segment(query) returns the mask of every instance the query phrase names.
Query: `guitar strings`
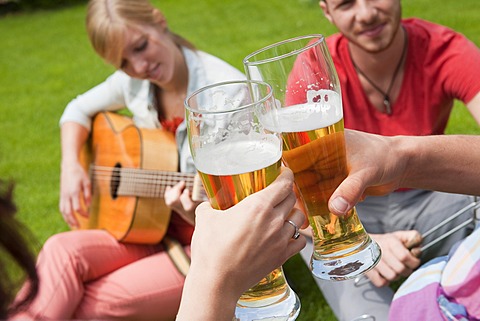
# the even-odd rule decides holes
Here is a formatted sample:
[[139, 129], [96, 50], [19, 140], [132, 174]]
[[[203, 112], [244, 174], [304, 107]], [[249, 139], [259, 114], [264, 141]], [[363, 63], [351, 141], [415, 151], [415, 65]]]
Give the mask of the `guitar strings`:
[[177, 172], [149, 170], [132, 168], [119, 168], [94, 165], [90, 167], [90, 169], [94, 179], [98, 181], [109, 181], [113, 184], [118, 184], [117, 195], [132, 195], [148, 197], [161, 197], [165, 192], [167, 186], [172, 186], [181, 181], [185, 181], [187, 188], [191, 189], [194, 187], [195, 177], [191, 174], [185, 174]]

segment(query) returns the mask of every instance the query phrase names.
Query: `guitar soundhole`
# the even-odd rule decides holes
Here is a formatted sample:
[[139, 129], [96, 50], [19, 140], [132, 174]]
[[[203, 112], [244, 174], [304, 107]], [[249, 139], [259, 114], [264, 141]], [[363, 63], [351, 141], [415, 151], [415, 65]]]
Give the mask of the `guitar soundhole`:
[[121, 164], [119, 163], [117, 163], [114, 167], [111, 178], [110, 191], [112, 199], [116, 199], [118, 195], [118, 189], [120, 184], [121, 174], [120, 176], [121, 170]]

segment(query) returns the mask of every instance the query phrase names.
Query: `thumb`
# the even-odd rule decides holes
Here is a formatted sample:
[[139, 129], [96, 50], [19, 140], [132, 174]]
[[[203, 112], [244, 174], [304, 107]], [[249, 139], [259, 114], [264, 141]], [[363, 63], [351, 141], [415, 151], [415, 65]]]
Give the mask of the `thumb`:
[[414, 230], [409, 230], [411, 231], [398, 231], [394, 232], [397, 236], [402, 242], [405, 246], [405, 247], [409, 249], [413, 256], [418, 257], [420, 257], [421, 253], [421, 250], [419, 246], [420, 246], [423, 240], [422, 236], [418, 231]]
[[328, 204], [330, 212], [336, 215], [344, 215], [354, 207], [356, 203], [360, 201], [363, 195], [366, 185], [362, 181], [361, 174], [351, 174], [339, 185], [330, 198]]
[[420, 245], [423, 239], [421, 235], [418, 231], [414, 230], [410, 230], [408, 231], [399, 231], [395, 232], [405, 246], [410, 249], [416, 246]]

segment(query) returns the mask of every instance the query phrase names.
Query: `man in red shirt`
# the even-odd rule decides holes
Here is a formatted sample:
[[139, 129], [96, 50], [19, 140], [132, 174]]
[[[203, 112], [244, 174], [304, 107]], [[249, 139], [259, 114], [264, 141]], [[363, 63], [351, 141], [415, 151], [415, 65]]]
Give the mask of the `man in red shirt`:
[[[462, 101], [480, 124], [480, 51], [477, 46], [462, 35], [446, 27], [415, 18], [401, 19], [401, 0], [321, 0], [320, 5], [326, 18], [337, 27], [339, 33], [326, 38], [341, 84], [345, 127], [383, 135], [432, 135], [443, 134], [455, 99]], [[468, 196], [420, 190], [410, 190], [402, 189], [383, 197], [369, 197], [357, 205], [359, 216], [366, 229], [382, 248], [382, 259], [375, 269], [366, 274], [371, 282], [356, 282], [352, 281], [332, 282], [316, 281], [339, 320], [350, 321], [362, 315], [372, 315], [377, 320], [387, 320], [393, 292], [387, 285], [401, 276], [407, 276], [421, 263], [407, 248], [408, 240], [419, 233], [424, 233], [441, 221], [472, 202], [472, 198]], [[471, 232], [465, 228], [422, 253], [421, 260], [424, 261], [436, 256], [447, 254], [451, 246]], [[424, 240], [424, 245], [431, 239], [443, 234], [473, 215], [471, 210], [441, 228], [436, 234]], [[305, 260], [309, 261], [312, 248], [310, 242], [302, 253]], [[339, 208], [347, 205], [339, 202]]]

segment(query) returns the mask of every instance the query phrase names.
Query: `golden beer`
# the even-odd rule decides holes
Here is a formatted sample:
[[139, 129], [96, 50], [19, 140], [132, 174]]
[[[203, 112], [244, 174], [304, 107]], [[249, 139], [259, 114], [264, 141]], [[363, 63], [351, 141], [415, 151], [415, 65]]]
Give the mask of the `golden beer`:
[[[212, 207], [223, 211], [235, 205], [252, 194], [261, 191], [277, 178], [281, 171], [282, 141], [280, 134], [265, 129], [259, 119], [268, 113], [276, 104], [271, 86], [265, 82], [242, 80], [214, 84], [201, 88], [185, 99], [187, 130], [191, 154], [196, 168], [199, 173]], [[292, 321], [296, 319], [300, 310], [300, 301], [297, 295], [289, 286], [283, 274], [282, 266], [279, 266], [241, 296], [236, 306], [234, 319], [240, 321], [269, 320], [279, 320]], [[232, 259], [244, 244], [240, 241], [231, 250]], [[238, 227], [231, 225], [232, 231]]]
[[300, 198], [308, 215], [309, 223], [312, 228], [314, 247], [311, 264], [312, 273], [321, 279], [343, 280], [368, 270], [376, 264], [380, 257], [380, 249], [371, 239], [364, 229], [359, 219], [355, 208], [341, 218], [329, 212], [328, 205], [329, 199], [334, 191], [348, 175], [344, 131], [343, 114], [335, 111], [335, 105], [329, 113], [324, 105], [307, 103], [283, 108], [276, 113], [276, 121], [265, 126], [282, 133], [283, 141], [282, 159], [286, 166], [290, 168], [294, 174], [295, 184]]
[[[197, 165], [198, 171], [202, 180], [206, 193], [213, 208], [221, 210], [228, 209], [250, 195], [263, 189], [275, 180], [280, 173], [281, 164], [280, 151], [276, 144], [268, 144], [257, 142], [264, 146], [258, 148], [254, 154], [248, 155], [244, 153], [245, 146], [237, 146], [237, 148], [233, 145], [227, 149], [232, 151], [236, 150], [239, 152], [229, 155], [230, 161], [225, 160], [225, 164], [222, 169], [212, 169], [207, 162], [213, 158], [221, 157], [225, 158], [226, 155], [217, 154], [224, 149], [217, 146], [215, 150], [203, 152], [210, 154], [205, 163]], [[263, 304], [271, 299], [273, 301], [279, 297], [285, 295], [287, 289], [287, 285], [281, 269], [277, 268], [241, 296], [238, 304], [246, 306], [255, 305], [255, 301], [261, 300]], [[247, 156], [256, 158], [255, 163], [262, 164], [267, 164], [265, 167], [245, 173], [227, 175], [209, 174], [212, 172], [235, 172], [246, 166], [247, 158]], [[231, 164], [234, 160], [240, 165]], [[262, 160], [262, 156], [267, 157]]]
[[351, 249], [365, 243], [367, 236], [354, 208], [343, 217], [338, 217], [330, 213], [328, 209], [328, 200], [334, 191], [347, 175], [347, 170], [343, 118], [341, 120], [331, 125], [321, 128], [304, 132], [283, 132], [284, 151], [282, 156], [285, 163], [294, 173], [296, 186], [300, 193], [300, 196], [307, 211], [310, 225], [312, 225], [315, 250], [314, 255], [321, 256], [328, 256], [332, 254], [339, 257], [345, 252], [350, 253]]
[[288, 39], [265, 47], [246, 56], [243, 61], [248, 79], [260, 80], [269, 83], [273, 89], [276, 100], [275, 111], [266, 114], [260, 119], [270, 131], [283, 133], [283, 161], [294, 173], [297, 190], [307, 213], [313, 232], [314, 249], [310, 262], [310, 268], [314, 276], [326, 280], [342, 280], [354, 278], [374, 267], [379, 261], [381, 254], [379, 245], [366, 234], [355, 209], [339, 218], [328, 211], [328, 201], [334, 191], [347, 175], [343, 121], [342, 95], [338, 76], [324, 36], [319, 34], [313, 34]]

